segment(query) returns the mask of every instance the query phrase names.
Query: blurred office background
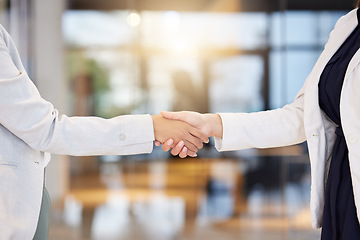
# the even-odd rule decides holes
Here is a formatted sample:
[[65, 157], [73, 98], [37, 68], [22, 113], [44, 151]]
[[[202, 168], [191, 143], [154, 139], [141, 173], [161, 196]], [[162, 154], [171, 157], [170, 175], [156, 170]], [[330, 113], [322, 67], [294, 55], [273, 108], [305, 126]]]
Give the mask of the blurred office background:
[[[103, 0], [0, 0], [0, 22], [9, 31], [17, 45], [26, 68], [44, 98], [50, 101], [63, 113], [70, 115], [94, 115], [108, 118], [122, 114], [157, 114], [162, 110], [192, 110], [202, 112], [248, 112], [278, 108], [292, 101], [319, 56], [337, 19], [354, 7], [353, 0]], [[53, 201], [49, 239], [120, 240], [154, 240], [283, 239], [319, 239], [319, 230], [311, 229], [309, 208], [310, 172], [306, 144], [281, 148], [217, 153], [212, 142], [199, 151], [197, 158], [180, 159], [163, 152], [157, 146], [150, 155], [82, 157], [55, 156], [47, 168], [47, 185]]]

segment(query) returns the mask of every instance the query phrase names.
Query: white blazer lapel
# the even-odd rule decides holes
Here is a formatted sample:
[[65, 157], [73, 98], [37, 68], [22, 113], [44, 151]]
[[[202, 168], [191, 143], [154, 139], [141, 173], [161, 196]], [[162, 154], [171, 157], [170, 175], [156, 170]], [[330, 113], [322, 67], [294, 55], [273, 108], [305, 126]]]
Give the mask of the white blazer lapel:
[[[357, 8], [346, 15], [345, 18], [336, 25], [327, 43], [323, 52], [319, 58], [313, 70], [309, 76], [308, 82], [306, 89], [308, 96], [305, 100], [306, 110], [308, 116], [315, 116], [319, 117], [315, 120], [320, 120], [320, 109], [318, 104], [313, 104], [318, 102], [318, 84], [322, 73], [326, 65], [331, 58], [350, 35], [358, 24], [357, 15]], [[310, 121], [309, 125], [313, 127], [312, 131], [319, 127], [315, 125], [313, 119]], [[354, 58], [350, 65], [355, 67], [357, 58]]]
[[358, 50], [353, 57], [350, 62], [347, 69], [344, 80], [344, 84], [347, 81], [350, 75], [355, 68], [360, 62], [360, 50]]
[[340, 22], [339, 21], [339, 26], [336, 26], [333, 33], [331, 35], [328, 42], [325, 47], [323, 54], [321, 55], [319, 59], [316, 67], [317, 67], [316, 75], [320, 80], [320, 76], [324, 69], [326, 65], [329, 61], [331, 58], [341, 46], [354, 30], [358, 24], [357, 15], [357, 9], [356, 9], [352, 11], [347, 15], [352, 15]]

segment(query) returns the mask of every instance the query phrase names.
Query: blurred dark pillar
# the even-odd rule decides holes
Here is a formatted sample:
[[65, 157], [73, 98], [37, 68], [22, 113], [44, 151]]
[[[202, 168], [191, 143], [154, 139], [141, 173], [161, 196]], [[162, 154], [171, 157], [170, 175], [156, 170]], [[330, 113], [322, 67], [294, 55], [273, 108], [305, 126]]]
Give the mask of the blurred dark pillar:
[[94, 115], [94, 110], [91, 98], [93, 91], [92, 87], [91, 78], [88, 74], [85, 73], [77, 75], [73, 80], [73, 84], [74, 100], [75, 109], [74, 107], [74, 115], [79, 116], [83, 116]]

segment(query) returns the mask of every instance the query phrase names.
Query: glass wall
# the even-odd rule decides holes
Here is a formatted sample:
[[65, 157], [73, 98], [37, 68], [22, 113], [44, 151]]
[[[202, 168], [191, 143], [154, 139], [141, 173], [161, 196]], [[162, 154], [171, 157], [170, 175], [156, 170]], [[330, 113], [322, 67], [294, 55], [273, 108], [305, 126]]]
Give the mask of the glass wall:
[[293, 101], [294, 98], [302, 86], [308, 74], [309, 74], [329, 37], [330, 32], [339, 18], [347, 12], [341, 11], [289, 11], [282, 13], [273, 13], [273, 23], [270, 31], [272, 32], [270, 45], [272, 50], [270, 54], [270, 108], [277, 108]]
[[[196, 110], [202, 112], [249, 112], [280, 107], [291, 102], [307, 77], [328, 38], [329, 33], [337, 20], [345, 12], [325, 11], [321, 12], [303, 11], [293, 11], [269, 13], [222, 13], [166, 12], [144, 12], [140, 13], [125, 11], [102, 12], [96, 11], [67, 11], [64, 15], [64, 35], [67, 46], [70, 80], [80, 73], [86, 72], [86, 65], [94, 64], [103, 69], [107, 76], [107, 86], [101, 86], [104, 93], [96, 95], [96, 102], [99, 106], [94, 108], [98, 115], [113, 116], [122, 113], [158, 113], [162, 110]], [[187, 91], [183, 92], [177, 81], [181, 82]], [[181, 96], [182, 106], [179, 106], [178, 97]], [[135, 20], [131, 20], [131, 16], [135, 16]], [[99, 91], [96, 86], [93, 91]]]
[[[162, 110], [190, 110], [202, 112], [251, 112], [281, 107], [293, 100], [320, 54], [331, 30], [339, 17], [345, 13], [340, 11], [302, 11], [234, 13], [155, 11], [69, 11], [63, 15], [63, 30], [66, 47], [68, 82], [73, 91], [70, 103], [74, 115], [94, 115], [109, 117], [124, 114], [158, 113]], [[151, 155], [131, 156], [111, 156], [87, 159], [79, 166], [80, 158], [73, 159], [71, 187], [63, 206], [54, 219], [51, 232], [52, 239], [60, 239], [58, 229], [66, 229], [66, 239], [291, 239], [319, 239], [319, 231], [312, 229], [309, 210], [310, 172], [305, 144], [283, 148], [260, 150], [254, 149], [222, 153], [217, 153], [212, 142], [198, 153], [199, 158], [180, 160], [156, 147]]]

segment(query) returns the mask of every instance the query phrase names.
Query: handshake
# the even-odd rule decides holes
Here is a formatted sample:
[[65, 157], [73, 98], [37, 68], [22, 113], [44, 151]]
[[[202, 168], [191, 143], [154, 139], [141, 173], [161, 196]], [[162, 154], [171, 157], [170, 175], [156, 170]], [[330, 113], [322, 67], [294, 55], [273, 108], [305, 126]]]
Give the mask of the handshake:
[[187, 156], [196, 157], [197, 155], [197, 151], [203, 147], [203, 143], [208, 143], [211, 136], [218, 137], [222, 137], [223, 132], [221, 119], [219, 115], [207, 113], [208, 114], [201, 114], [196, 112], [184, 111], [179, 112], [161, 112], [161, 115], [154, 115], [152, 116], [154, 128], [155, 141], [155, 145], [158, 146], [162, 145], [162, 150], [167, 151], [171, 150], [171, 154], [175, 156], [179, 154], [179, 157], [184, 158]]

